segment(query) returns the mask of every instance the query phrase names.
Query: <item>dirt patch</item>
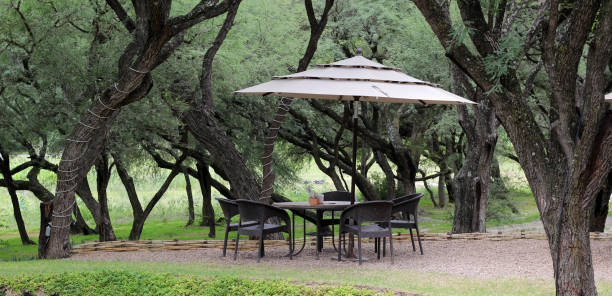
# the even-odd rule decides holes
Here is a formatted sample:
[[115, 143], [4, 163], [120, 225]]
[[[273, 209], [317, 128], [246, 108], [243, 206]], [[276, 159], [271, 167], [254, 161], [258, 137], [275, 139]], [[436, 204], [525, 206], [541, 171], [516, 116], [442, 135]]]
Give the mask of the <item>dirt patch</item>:
[[[443, 273], [480, 279], [519, 278], [538, 278], [553, 279], [552, 261], [546, 240], [523, 239], [507, 241], [487, 241], [483, 240], [465, 241], [423, 241], [424, 255], [413, 251], [409, 241], [394, 244], [396, 253], [395, 264], [391, 265], [388, 256], [378, 262], [372, 243], [363, 244], [363, 256], [371, 259], [359, 266], [356, 262], [338, 262], [330, 258], [337, 256], [331, 246], [326, 245], [320, 259], [316, 259], [314, 246], [308, 245], [302, 254], [289, 261], [289, 257], [283, 257], [287, 252], [287, 247], [266, 248], [266, 255], [258, 266], [283, 267], [290, 266], [297, 269], [314, 269], [323, 267], [360, 268], [387, 270], [422, 271]], [[233, 261], [233, 251], [230, 247], [227, 257], [221, 257], [221, 250], [207, 249], [176, 251], [95, 252], [73, 255], [69, 260], [157, 262], [217, 263], [231, 265], [256, 265], [257, 251], [239, 251], [237, 260]], [[599, 241], [591, 240], [591, 246], [594, 270], [596, 279], [612, 280], [612, 241]]]

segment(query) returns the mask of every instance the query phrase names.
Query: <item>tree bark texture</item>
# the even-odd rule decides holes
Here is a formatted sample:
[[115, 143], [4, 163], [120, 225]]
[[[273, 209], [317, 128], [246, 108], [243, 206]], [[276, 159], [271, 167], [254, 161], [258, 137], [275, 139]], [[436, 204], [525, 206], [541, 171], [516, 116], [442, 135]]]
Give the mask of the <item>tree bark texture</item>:
[[601, 188], [595, 199], [591, 217], [589, 231], [592, 232], [604, 232], [606, 221], [608, 214], [608, 206], [612, 192], [612, 174], [608, 173], [607, 183], [605, 187]]
[[[539, 10], [531, 28], [524, 37], [523, 49], [516, 60], [520, 60], [532, 49], [542, 49], [541, 58], [548, 80], [547, 88], [552, 94], [548, 103], [553, 110], [546, 113], [545, 126], [538, 124], [535, 112], [541, 111], [530, 107], [527, 100], [533, 80], [526, 80], [523, 87], [519, 81], [516, 66], [511, 66], [497, 81], [487, 74], [485, 57], [495, 54], [500, 39], [513, 23], [507, 18], [505, 6], [494, 10], [499, 15], [497, 24], [485, 22], [479, 1], [458, 1], [464, 25], [470, 28], [468, 34], [476, 52], [470, 50], [464, 43], [451, 40], [453, 27], [449, 12], [449, 3], [432, 0], [415, 0], [415, 3], [446, 50], [447, 57], [464, 72], [488, 95], [497, 116], [507, 132], [533, 193], [547, 235], [555, 272], [557, 295], [597, 295], [594, 279], [589, 237], [589, 223], [594, 200], [607, 180], [607, 176], [612, 168], [612, 121], [605, 114], [604, 92], [607, 84], [604, 73], [612, 54], [612, 1], [583, 1], [578, 5], [567, 5], [552, 1], [541, 2]], [[586, 68], [584, 77], [579, 77], [578, 67], [582, 60]]]
[[196, 164], [199, 178], [199, 182], [202, 194], [202, 198], [203, 202], [202, 207], [202, 220], [201, 225], [204, 226], [205, 225], [209, 227], [209, 232], [208, 236], [212, 238], [216, 236], [215, 219], [215, 214], [213, 209], [211, 196], [212, 190], [211, 182], [212, 178], [209, 170], [209, 166], [205, 163], [198, 161]]
[[95, 165], [96, 173], [96, 186], [98, 195], [100, 223], [97, 225], [99, 236], [99, 241], [103, 242], [106, 241], [114, 241], [116, 238], [112, 225], [108, 208], [108, 201], [107, 190], [111, 175], [112, 165], [109, 164], [109, 158], [107, 152], [102, 152]]

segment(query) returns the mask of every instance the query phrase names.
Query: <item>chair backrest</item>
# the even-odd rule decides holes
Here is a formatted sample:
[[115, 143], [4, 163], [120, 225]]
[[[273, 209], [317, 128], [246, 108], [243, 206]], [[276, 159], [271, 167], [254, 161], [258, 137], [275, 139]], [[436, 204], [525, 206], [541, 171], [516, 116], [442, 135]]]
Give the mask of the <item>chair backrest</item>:
[[419, 197], [419, 198], [423, 196], [425, 194], [421, 193], [416, 193], [412, 194], [406, 195], [399, 197], [398, 197], [392, 200], [393, 203], [396, 204], [397, 204], [404, 201], [413, 199], [414, 198]]
[[351, 192], [341, 191], [329, 191], [331, 192], [327, 192], [323, 193], [325, 202], [326, 201], [346, 201], [350, 202], [352, 200], [352, 196]]
[[390, 222], [393, 205], [392, 201], [368, 201], [366, 202], [362, 202], [349, 207], [342, 213], [340, 220], [343, 221], [348, 218], [355, 220], [357, 224], [360, 224], [368, 222]]
[[216, 198], [216, 199], [219, 203], [223, 212], [225, 219], [225, 220], [229, 222], [232, 218], [233, 217], [239, 214], [239, 211], [238, 206], [235, 201], [227, 199], [221, 198]]
[[262, 202], [242, 199], [236, 200], [239, 210], [241, 221], [255, 221], [263, 223], [269, 218], [274, 217], [288, 218], [287, 213], [283, 210], [279, 208]]
[[420, 194], [420, 196], [413, 197], [412, 199], [405, 200], [399, 203], [393, 205], [392, 215], [393, 214], [400, 212], [402, 212], [406, 213], [409, 217], [412, 216], [416, 222], [417, 218], [417, 216], [418, 206], [419, 202], [423, 195], [424, 194]]

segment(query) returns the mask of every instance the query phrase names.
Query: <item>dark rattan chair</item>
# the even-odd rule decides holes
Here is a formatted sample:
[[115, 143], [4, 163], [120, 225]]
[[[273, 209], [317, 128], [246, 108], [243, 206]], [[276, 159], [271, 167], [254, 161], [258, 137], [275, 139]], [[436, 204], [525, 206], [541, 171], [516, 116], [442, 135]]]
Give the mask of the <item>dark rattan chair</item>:
[[[235, 201], [227, 199], [220, 198], [216, 198], [220, 205], [226, 222], [226, 226], [225, 231], [223, 252], [222, 256], [225, 257], [226, 255], [228, 236], [230, 231], [237, 231], [239, 223], [231, 223], [231, 220], [234, 216], [239, 215], [239, 211], [238, 206]], [[255, 225], [258, 222], [252, 221], [243, 221], [243, 226]]]
[[[391, 239], [392, 229], [390, 222], [393, 203], [389, 201], [369, 201], [356, 204], [343, 211], [340, 218], [339, 235], [338, 260], [341, 261], [342, 247], [343, 239], [341, 234], [350, 233], [357, 235], [359, 264], [362, 265], [362, 246], [361, 237], [385, 238], [390, 237], [390, 243], [391, 261], [394, 262], [393, 253], [393, 247]], [[380, 259], [380, 251], [378, 251], [378, 259]], [[354, 223], [348, 223], [349, 218]], [[373, 224], [365, 224], [367, 223], [375, 223]]]
[[[398, 219], [392, 219], [390, 222], [392, 228], [395, 229], [399, 228], [404, 229], [409, 229], [410, 233], [412, 246], [414, 251], [416, 251], [413, 235], [412, 229], [416, 229], [417, 238], [421, 255], [423, 255], [423, 250], [418, 227], [418, 203], [423, 196], [422, 192], [414, 195], [411, 199], [405, 199], [402, 201], [393, 205], [392, 215], [395, 214], [404, 213], [408, 218], [408, 220]], [[383, 238], [383, 256], [385, 255], [386, 247], [386, 240], [387, 239]], [[380, 244], [380, 240], [378, 240], [377, 244]]]
[[[238, 228], [234, 253], [234, 260], [236, 260], [237, 256], [239, 240], [240, 235], [245, 235], [259, 237], [259, 249], [257, 263], [265, 255], [264, 248], [264, 237], [269, 234], [281, 232], [285, 232], [288, 233], [289, 239], [289, 254], [290, 260], [292, 259], [293, 251], [291, 239], [291, 222], [288, 214], [283, 209], [260, 202], [248, 200], [237, 200], [240, 216], [240, 221]], [[278, 218], [286, 224], [270, 224], [265, 222], [271, 218]], [[241, 221], [255, 221], [256, 224], [247, 226], [243, 225]]]

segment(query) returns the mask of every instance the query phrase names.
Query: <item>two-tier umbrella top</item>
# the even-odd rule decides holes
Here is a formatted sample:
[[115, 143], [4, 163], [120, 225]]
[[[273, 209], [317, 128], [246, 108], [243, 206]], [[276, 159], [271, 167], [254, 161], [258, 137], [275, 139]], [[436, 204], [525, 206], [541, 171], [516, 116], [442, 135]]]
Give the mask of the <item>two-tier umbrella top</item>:
[[432, 104], [472, 104], [474, 103], [444, 90], [438, 85], [417, 79], [403, 73], [397, 68], [389, 67], [358, 55], [354, 57], [329, 64], [319, 65], [311, 69], [290, 75], [276, 76], [270, 81], [237, 91], [237, 93], [261, 95], [272, 95], [288, 97], [345, 100], [353, 101], [357, 97], [362, 101]]

